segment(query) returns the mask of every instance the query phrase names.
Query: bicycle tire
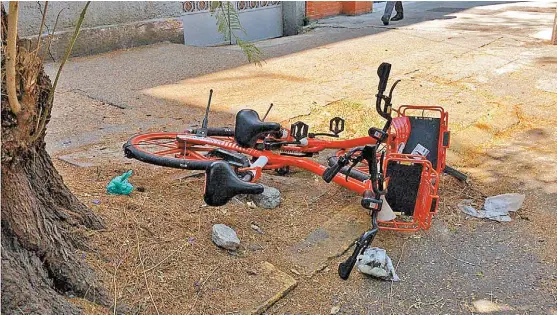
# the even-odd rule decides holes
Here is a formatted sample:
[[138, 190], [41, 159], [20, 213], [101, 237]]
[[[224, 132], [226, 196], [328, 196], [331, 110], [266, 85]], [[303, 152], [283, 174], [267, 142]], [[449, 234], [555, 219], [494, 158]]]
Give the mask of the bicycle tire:
[[[125, 157], [136, 159], [143, 162], [160, 166], [182, 169], [193, 170], [206, 170], [217, 159], [206, 160], [192, 159], [163, 156], [141, 149], [141, 140], [166, 140], [165, 147], [172, 147], [172, 141], [174, 141], [175, 150], [179, 150], [176, 140], [176, 136], [180, 133], [164, 132], [158, 132], [156, 133], [148, 133], [135, 135], [128, 140], [123, 146]], [[173, 151], [168, 152], [172, 153]]]

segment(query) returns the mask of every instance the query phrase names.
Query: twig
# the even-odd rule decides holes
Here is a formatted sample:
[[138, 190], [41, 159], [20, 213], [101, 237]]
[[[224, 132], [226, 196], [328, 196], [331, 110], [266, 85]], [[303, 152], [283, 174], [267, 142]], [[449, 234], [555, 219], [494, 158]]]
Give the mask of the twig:
[[67, 48], [57, 73], [49, 95], [47, 102], [45, 106], [45, 112], [46, 114], [41, 117], [39, 117], [40, 121], [39, 128], [35, 131], [36, 133], [32, 141], [35, 141], [41, 134], [46, 125], [46, 122], [50, 112], [55, 92], [61, 72], [65, 64], [69, 57], [79, 34], [82, 22], [83, 22], [88, 7], [91, 2], [92, 1], [88, 1], [85, 5], [76, 24], [75, 30], [73, 35]]
[[200, 290], [203, 286], [215, 272], [219, 267], [220, 266], [216, 266], [205, 280], [201, 283], [200, 288]]
[[114, 270], [113, 280], [114, 294], [114, 299], [113, 314], [116, 315], [117, 299], [117, 294], [116, 277], [119, 264], [116, 264]]
[[[117, 283], [116, 285], [117, 272], [119, 268], [122, 264], [124, 260], [122, 257], [115, 265], [114, 268], [113, 282], [114, 292], [114, 299], [113, 314], [116, 315], [117, 311], [116, 312], [117, 302]], [[119, 256], [121, 256], [121, 252], [123, 245], [121, 245], [119, 249]]]
[[[75, 30], [71, 40], [66, 50], [65, 55], [62, 61], [58, 70], [53, 84], [52, 91], [54, 92], [57, 86], [58, 81], [62, 70], [71, 53], [71, 52], [79, 34], [82, 22], [83, 22], [87, 9], [91, 1], [88, 1], [84, 7], [76, 24]], [[49, 101], [51, 102], [53, 98], [54, 93], [49, 94]]]
[[395, 272], [396, 270], [397, 268], [398, 270], [398, 267], [402, 259], [402, 257], [404, 253], [405, 246], [408, 240], [405, 240], [405, 242], [403, 244], [399, 258], [395, 267]]
[[[401, 253], [398, 259], [397, 263], [395, 267], [395, 272], [396, 272], [404, 254], [404, 252], [405, 246], [408, 240], [407, 238], [403, 244], [401, 249]], [[390, 289], [390, 303], [392, 303], [393, 290], [393, 280], [391, 280]]]
[[217, 267], [215, 267], [205, 280], [199, 285], [199, 289], [196, 294], [196, 297], [192, 306], [189, 310], [187, 314], [188, 315], [191, 313], [191, 312], [195, 307], [199, 298], [199, 293], [202, 290], [203, 286], [209, 279], [219, 267], [218, 265]]
[[47, 25], [45, 25], [49, 33], [48, 38], [48, 42], [46, 48], [47, 49], [43, 49], [43, 53], [41, 57], [42, 58], [43, 62], [46, 57], [46, 55], [47, 51], [54, 63], [56, 61], [50, 49], [51, 47], [52, 38], [54, 37], [54, 34], [56, 30], [60, 15], [65, 8], [63, 8], [58, 12], [52, 31], [49, 30]]
[[137, 245], [138, 255], [143, 272], [143, 274], [147, 290], [149, 294], [152, 304], [153, 304], [156, 311], [157, 315], [160, 315], [158, 308], [153, 298], [151, 291], [149, 287], [148, 281], [146, 273], [144, 266], [144, 263], [142, 259], [141, 254], [139, 238], [138, 229], [137, 224], [136, 226], [136, 233]]
[[6, 75], [8, 98], [12, 112], [17, 115], [21, 110], [21, 106], [17, 97], [16, 82], [16, 72], [15, 68], [17, 61], [17, 35], [18, 17], [19, 1], [10, 1], [9, 4], [8, 25], [7, 38], [7, 46], [6, 55], [7, 59], [6, 66]]
[[458, 258], [452, 255], [445, 251], [445, 249], [441, 247], [441, 249], [445, 254], [454, 259], [461, 262], [474, 266], [480, 267], [482, 266], [463, 260]]
[[145, 270], [145, 272], [148, 272], [154, 269], [160, 265], [175, 254], [175, 253], [179, 252], [184, 248], [186, 244], [183, 244], [180, 248], [172, 252], [156, 264], [153, 266]]
[[42, 11], [42, 19], [38, 34], [36, 50], [35, 55], [37, 55], [40, 48], [42, 31], [45, 24], [45, 20], [48, 6], [48, 1], [45, 1], [45, 3], [44, 10], [41, 10], [41, 7], [40, 2], [38, 2], [40, 12], [41, 11]]

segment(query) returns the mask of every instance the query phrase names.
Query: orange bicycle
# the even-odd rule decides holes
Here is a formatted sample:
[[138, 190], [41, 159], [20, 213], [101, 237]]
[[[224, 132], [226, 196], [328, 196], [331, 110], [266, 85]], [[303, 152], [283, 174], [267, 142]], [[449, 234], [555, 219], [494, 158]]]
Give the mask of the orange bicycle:
[[[361, 206], [370, 211], [372, 228], [358, 239], [353, 254], [339, 266], [340, 278], [347, 279], [359, 255], [369, 246], [379, 229], [388, 229], [402, 231], [415, 231], [429, 228], [433, 215], [437, 212], [439, 175], [445, 168], [446, 150], [450, 143], [450, 134], [448, 130], [448, 114], [439, 106], [402, 106], [395, 110], [392, 107], [392, 94], [400, 79], [394, 83], [388, 95], [384, 94], [386, 90], [391, 67], [389, 63], [382, 63], [377, 71], [379, 77], [376, 110], [387, 121], [382, 128], [371, 127], [366, 137], [344, 140], [332, 140], [323, 138], [336, 138], [344, 129], [345, 121], [338, 116], [330, 120], [330, 133], [310, 133], [308, 124], [296, 121], [288, 130], [277, 123], [264, 121], [267, 114], [261, 120], [257, 112], [247, 109], [237, 112], [234, 128], [208, 128], [208, 119], [212, 89], [201, 128], [187, 130], [180, 133], [159, 132], [134, 135], [124, 146], [125, 156], [145, 162], [168, 167], [192, 170], [206, 170], [204, 200], [210, 206], [222, 206], [238, 194], [261, 194], [264, 187], [256, 182], [264, 170], [275, 170], [281, 174], [286, 174], [290, 167], [298, 167], [320, 176], [328, 183], [332, 181], [362, 196]], [[336, 153], [328, 159], [328, 165], [321, 165], [310, 157], [326, 149], [336, 149]], [[408, 113], [413, 110], [422, 112], [421, 116], [412, 116]], [[390, 210], [380, 215], [384, 207]], [[424, 112], [434, 114], [425, 117]]]

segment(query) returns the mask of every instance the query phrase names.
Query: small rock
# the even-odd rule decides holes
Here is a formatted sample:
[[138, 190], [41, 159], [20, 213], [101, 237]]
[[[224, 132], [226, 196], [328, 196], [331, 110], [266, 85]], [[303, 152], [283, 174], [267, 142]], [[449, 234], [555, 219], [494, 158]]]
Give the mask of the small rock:
[[137, 186], [139, 187], [136, 187], [136, 191], [141, 192], [145, 192], [145, 187], [141, 186]]
[[250, 195], [251, 200], [259, 207], [267, 209], [273, 209], [280, 205], [281, 195], [279, 190], [275, 188], [263, 185], [264, 189], [263, 193], [254, 195]]
[[259, 226], [253, 223], [251, 223], [251, 228], [255, 231], [260, 234], [264, 234], [264, 233], [260, 228]]
[[298, 275], [300, 275], [300, 272], [299, 272], [295, 269], [292, 268], [290, 271], [295, 274]]
[[338, 306], [333, 306], [330, 311], [330, 315], [331, 313], [332, 315], [336, 314], [340, 311], [340, 307]]
[[246, 271], [249, 275], [257, 275], [257, 272], [254, 270], [250, 269]]
[[255, 203], [251, 201], [249, 201], [245, 204], [247, 204], [248, 208], [253, 209], [257, 208], [256, 207]]
[[101, 201], [97, 199], [93, 199], [95, 200], [92, 200], [92, 203], [96, 205], [98, 205], [102, 202]]
[[223, 224], [214, 224], [212, 230], [212, 241], [218, 246], [227, 249], [231, 250], [235, 250], [240, 246], [240, 241], [235, 231], [231, 228]]

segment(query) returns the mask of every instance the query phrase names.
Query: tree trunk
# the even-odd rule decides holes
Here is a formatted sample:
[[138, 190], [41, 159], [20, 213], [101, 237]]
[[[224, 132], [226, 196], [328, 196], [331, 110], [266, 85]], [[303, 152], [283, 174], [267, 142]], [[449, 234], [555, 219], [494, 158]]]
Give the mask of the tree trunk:
[[47, 314], [78, 314], [81, 310], [63, 296], [72, 295], [105, 305], [110, 304], [107, 294], [96, 282], [93, 270], [86, 264], [83, 253], [87, 250], [86, 240], [83, 232], [87, 229], [102, 229], [104, 223], [71, 193], [56, 170], [45, 148], [45, 130], [37, 130], [41, 118], [49, 122], [51, 105], [47, 104], [51, 90], [51, 82], [44, 72], [42, 62], [35, 52], [18, 45], [16, 65], [16, 85], [21, 111], [16, 115], [12, 113], [6, 92], [6, 54], [7, 22], [5, 10], [2, 4], [2, 91], [1, 118], [2, 124], [1, 179], [2, 189], [1, 208], [2, 280], [1, 297], [2, 313]]

